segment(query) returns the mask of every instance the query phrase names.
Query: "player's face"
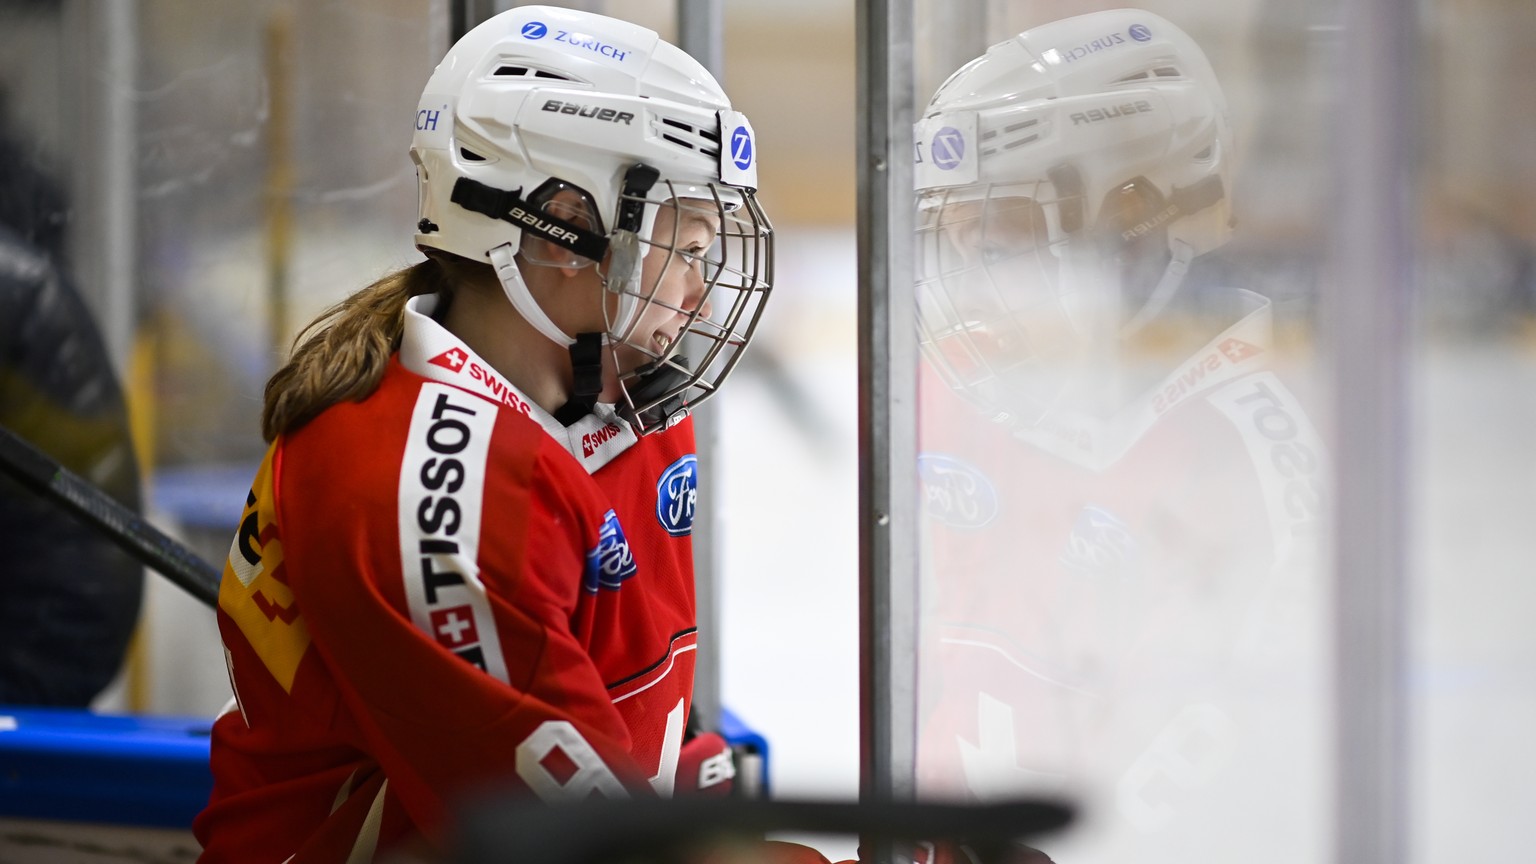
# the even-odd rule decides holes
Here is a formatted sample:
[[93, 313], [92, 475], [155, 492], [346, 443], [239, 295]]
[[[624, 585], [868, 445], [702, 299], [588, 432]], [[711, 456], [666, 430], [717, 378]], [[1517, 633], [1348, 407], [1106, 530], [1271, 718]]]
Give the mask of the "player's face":
[[643, 260], [640, 284], [641, 297], [634, 327], [619, 350], [620, 365], [626, 372], [664, 355], [682, 337], [691, 317], [709, 318], [711, 311], [707, 298], [709, 282], [705, 257], [715, 243], [720, 227], [719, 211], [714, 201], [680, 198], [659, 206], [651, 236], [652, 245]]

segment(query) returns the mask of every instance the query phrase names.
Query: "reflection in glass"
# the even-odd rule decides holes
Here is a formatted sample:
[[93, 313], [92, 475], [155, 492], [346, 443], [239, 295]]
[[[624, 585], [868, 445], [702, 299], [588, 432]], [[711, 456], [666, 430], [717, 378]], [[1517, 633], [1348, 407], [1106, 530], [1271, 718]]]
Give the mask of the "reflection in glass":
[[1303, 807], [1317, 794], [1298, 759], [1316, 723], [1310, 578], [1325, 501], [1323, 447], [1271, 338], [1272, 302], [1208, 263], [1233, 237], [1234, 146], [1223, 89], [1200, 46], [1167, 19], [1133, 9], [1056, 20], [999, 43], [955, 72], [935, 93], [916, 127], [916, 296], [922, 368], [919, 467], [926, 511], [919, 784], [924, 794], [982, 800], [1041, 791], [1067, 791], [1085, 802], [1085, 827], [1063, 847], [1081, 846], [1099, 860], [1211, 860], [1252, 848], [1252, 831], [1272, 822], [1253, 805]]

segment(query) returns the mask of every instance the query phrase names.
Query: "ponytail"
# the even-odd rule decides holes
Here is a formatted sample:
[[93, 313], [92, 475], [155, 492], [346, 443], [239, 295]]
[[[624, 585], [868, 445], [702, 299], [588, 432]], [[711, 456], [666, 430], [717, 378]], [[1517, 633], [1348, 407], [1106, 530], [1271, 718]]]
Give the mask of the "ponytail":
[[322, 313], [296, 337], [293, 355], [267, 382], [261, 423], [263, 436], [268, 443], [300, 428], [329, 407], [344, 400], [359, 401], [376, 390], [391, 355], [399, 348], [403, 329], [405, 303], [413, 296], [447, 291], [450, 284], [437, 260], [428, 260], [385, 276]]

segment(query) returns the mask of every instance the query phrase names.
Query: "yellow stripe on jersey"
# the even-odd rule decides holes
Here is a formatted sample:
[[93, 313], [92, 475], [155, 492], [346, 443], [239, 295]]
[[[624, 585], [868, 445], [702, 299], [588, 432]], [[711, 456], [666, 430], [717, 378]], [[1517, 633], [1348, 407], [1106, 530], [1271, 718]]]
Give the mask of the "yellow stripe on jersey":
[[292, 593], [284, 578], [282, 545], [276, 534], [273, 460], [276, 447], [275, 443], [268, 449], [255, 478], [224, 568], [219, 597], [219, 606], [235, 623], [269, 671], [285, 690], [291, 692], [298, 665], [311, 641], [307, 626], [297, 607]]

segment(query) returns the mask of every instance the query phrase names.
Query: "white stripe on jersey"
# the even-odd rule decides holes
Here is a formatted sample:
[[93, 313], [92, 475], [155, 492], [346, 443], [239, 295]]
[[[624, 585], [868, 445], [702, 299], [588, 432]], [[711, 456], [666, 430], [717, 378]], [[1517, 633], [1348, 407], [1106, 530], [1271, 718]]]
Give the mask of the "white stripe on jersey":
[[1264, 499], [1277, 563], [1289, 561], [1293, 555], [1311, 553], [1323, 524], [1327, 475], [1323, 442], [1296, 398], [1274, 373], [1266, 371], [1243, 377], [1209, 394], [1206, 399], [1234, 424], [1250, 456]]
[[506, 666], [477, 560], [481, 531], [483, 497], [489, 447], [498, 409], [491, 403], [451, 386], [429, 382], [422, 385], [413, 413], [398, 486], [398, 521], [403, 583], [413, 623], [440, 645], [502, 681], [507, 681]]

